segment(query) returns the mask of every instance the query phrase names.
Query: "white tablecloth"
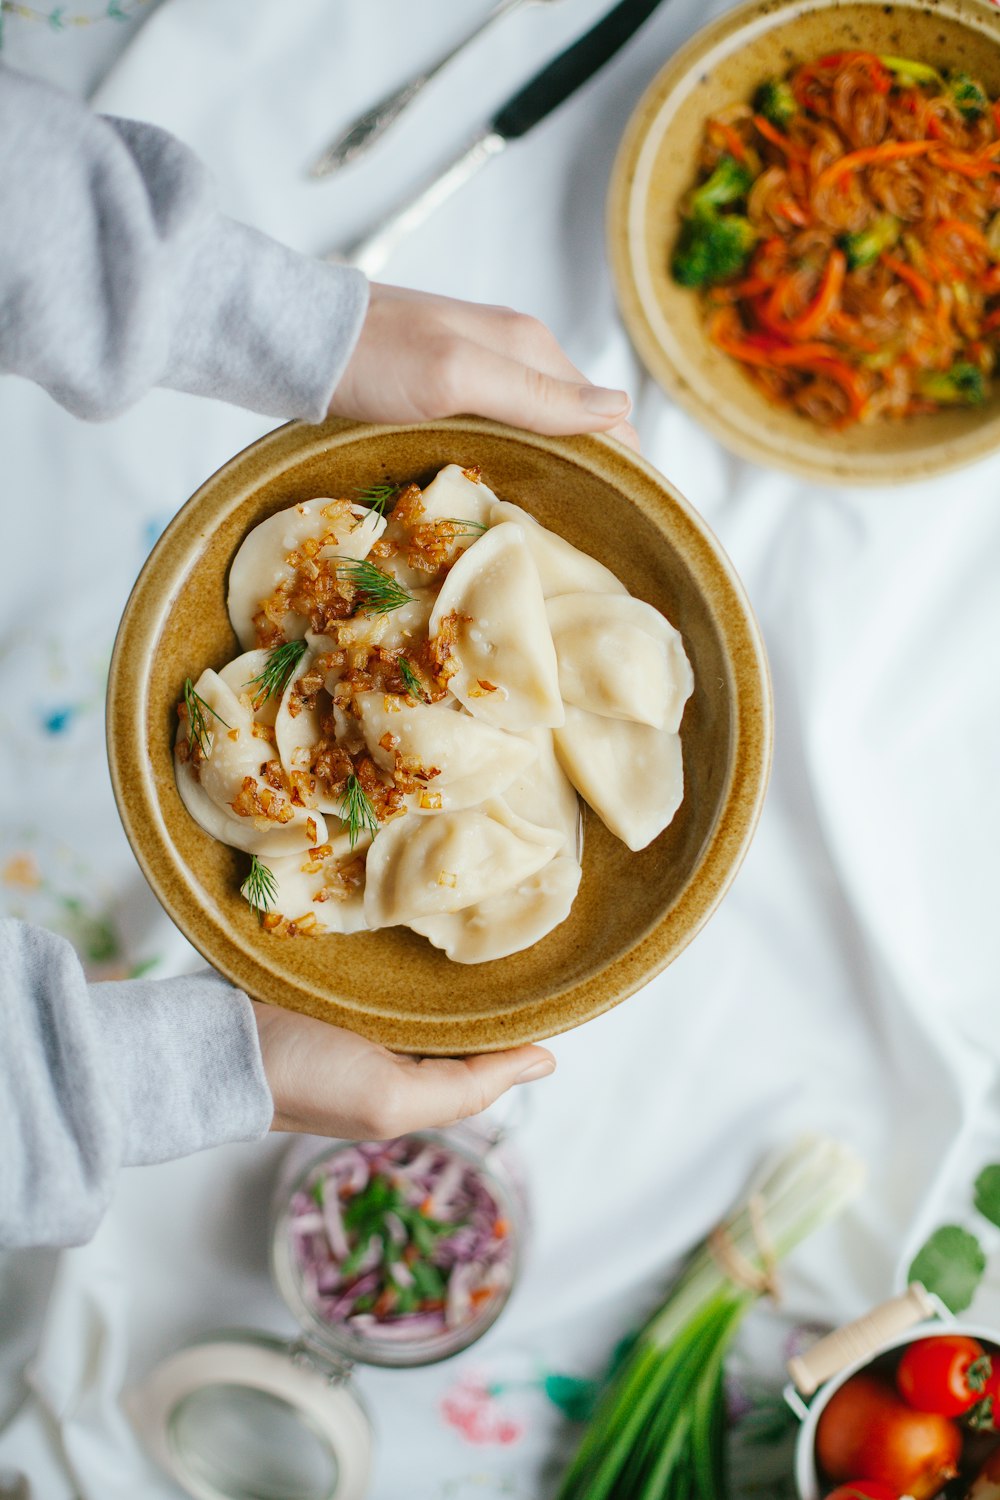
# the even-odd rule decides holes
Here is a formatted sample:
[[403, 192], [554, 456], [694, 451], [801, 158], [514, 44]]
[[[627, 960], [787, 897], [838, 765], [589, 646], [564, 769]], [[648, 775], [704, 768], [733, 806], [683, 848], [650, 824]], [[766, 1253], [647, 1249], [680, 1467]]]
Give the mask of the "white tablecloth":
[[[774, 1387], [780, 1340], [789, 1323], [851, 1316], [895, 1289], [915, 1245], [944, 1217], [971, 1222], [970, 1184], [980, 1164], [1000, 1154], [999, 851], [1000, 459], [928, 484], [865, 493], [814, 487], [732, 459], [642, 376], [618, 321], [603, 251], [604, 194], [615, 146], [638, 94], [679, 41], [722, 5], [669, 0], [628, 50], [566, 107], [493, 164], [398, 253], [385, 278], [435, 291], [516, 305], [544, 318], [589, 375], [633, 390], [643, 449], [711, 521], [742, 574], [765, 632], [774, 675], [778, 746], [769, 800], [753, 850], [717, 917], [667, 973], [611, 1014], [554, 1042], [559, 1072], [535, 1090], [518, 1137], [535, 1210], [530, 1259], [521, 1287], [498, 1326], [468, 1355], [428, 1371], [358, 1377], [378, 1430], [375, 1500], [545, 1496], [573, 1437], [548, 1376], [597, 1374], [615, 1342], [654, 1301], [675, 1261], [726, 1209], [765, 1150], [809, 1127], [852, 1142], [871, 1164], [868, 1191], [838, 1226], [813, 1240], [788, 1266], [783, 1314], [757, 1326]], [[0, 627], [3, 905], [72, 934], [97, 975], [179, 972], [198, 963], [149, 895], [120, 832], [104, 765], [103, 675], [121, 606], [156, 531], [211, 470], [264, 429], [260, 417], [170, 393], [155, 393], [114, 424], [85, 427], [20, 381], [0, 387], [4, 543]], [[352, 237], [411, 180], [447, 158], [507, 93], [602, 10], [602, 0], [525, 8], [437, 82], [407, 122], [361, 163], [322, 186], [304, 181], [303, 168], [334, 128], [458, 35], [484, 2], [165, 0], [136, 32], [96, 96], [101, 109], [154, 120], [185, 138], [214, 168], [228, 210], [309, 252]], [[115, 1407], [116, 1391], [186, 1340], [227, 1325], [293, 1331], [266, 1273], [267, 1197], [280, 1141], [127, 1172], [95, 1242], [62, 1255], [7, 1256], [0, 1270], [0, 1465], [26, 1474], [43, 1500], [155, 1500], [178, 1492], [144, 1468]], [[52, 33], [7, 19], [9, 58], [83, 84], [98, 71], [92, 31]]]

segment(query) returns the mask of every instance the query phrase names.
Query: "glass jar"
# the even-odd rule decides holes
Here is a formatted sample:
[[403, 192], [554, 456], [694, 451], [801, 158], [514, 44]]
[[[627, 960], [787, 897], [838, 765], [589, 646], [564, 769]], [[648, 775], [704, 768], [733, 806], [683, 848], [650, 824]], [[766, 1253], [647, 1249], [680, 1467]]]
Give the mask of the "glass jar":
[[282, 1160], [273, 1201], [270, 1260], [276, 1286], [302, 1330], [299, 1337], [288, 1342], [253, 1330], [226, 1331], [185, 1346], [156, 1366], [141, 1385], [126, 1392], [122, 1402], [138, 1434], [155, 1460], [195, 1500], [364, 1500], [370, 1481], [372, 1427], [350, 1376], [355, 1363], [410, 1369], [442, 1360], [472, 1345], [496, 1321], [516, 1284], [521, 1267], [527, 1216], [521, 1181], [506, 1146], [505, 1133], [477, 1122], [399, 1138], [406, 1167], [421, 1150], [448, 1156], [473, 1176], [496, 1206], [510, 1243], [507, 1282], [466, 1318], [429, 1336], [382, 1338], [372, 1324], [331, 1321], [310, 1298], [296, 1250], [296, 1219], [301, 1220], [302, 1198], [318, 1180], [334, 1180], [334, 1170], [351, 1152], [372, 1158], [387, 1148], [308, 1138], [297, 1139]]

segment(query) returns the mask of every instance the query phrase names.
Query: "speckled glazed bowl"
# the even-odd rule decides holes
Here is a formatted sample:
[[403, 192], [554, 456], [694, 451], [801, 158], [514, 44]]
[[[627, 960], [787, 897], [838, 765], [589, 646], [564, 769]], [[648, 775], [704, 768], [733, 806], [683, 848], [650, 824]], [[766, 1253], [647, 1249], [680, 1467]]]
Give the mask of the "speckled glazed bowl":
[[[505, 1047], [573, 1027], [627, 997], [671, 961], [708, 919], [730, 882], [751, 839], [765, 791], [771, 751], [771, 692], [762, 642], [739, 581], [706, 524], [652, 467], [609, 438], [542, 438], [474, 418], [408, 426], [290, 425], [260, 440], [220, 469], [182, 509], [155, 545], [126, 607], [112, 660], [108, 699], [109, 752], [114, 789], [127, 835], [154, 892], [185, 935], [219, 971], [252, 995], [341, 1024], [399, 1050], [450, 1055]], [[188, 815], [176, 791], [172, 760], [176, 706], [185, 676], [224, 664], [238, 650], [225, 608], [227, 569], [240, 543], [254, 525], [280, 508], [317, 495], [343, 495], [382, 479], [426, 481], [445, 463], [479, 464], [490, 487], [610, 566], [633, 593], [661, 609], [682, 632], [697, 683], [681, 724], [686, 785], [684, 802], [669, 829], [640, 854], [630, 853], [592, 814], [587, 817], [582, 884], [569, 919], [532, 949], [477, 967], [454, 964], [424, 940], [402, 927], [349, 936], [281, 939], [262, 931], [237, 891], [246, 858], [210, 838]]]
[[992, 95], [1000, 94], [1000, 11], [983, 0], [861, 0], [840, 4], [827, 0], [751, 0], [701, 30], [656, 76], [629, 122], [612, 175], [608, 211], [610, 257], [622, 314], [639, 354], [664, 390], [737, 454], [820, 481], [844, 484], [884, 484], [922, 478], [972, 462], [1000, 445], [1000, 388], [985, 406], [830, 432], [768, 402], [736, 363], [713, 346], [706, 335], [697, 293], [674, 284], [667, 264], [679, 228], [679, 204], [696, 180], [698, 155], [706, 119], [729, 103], [749, 101], [761, 80], [827, 53], [857, 48], [921, 59], [941, 68], [963, 68], [979, 78]]

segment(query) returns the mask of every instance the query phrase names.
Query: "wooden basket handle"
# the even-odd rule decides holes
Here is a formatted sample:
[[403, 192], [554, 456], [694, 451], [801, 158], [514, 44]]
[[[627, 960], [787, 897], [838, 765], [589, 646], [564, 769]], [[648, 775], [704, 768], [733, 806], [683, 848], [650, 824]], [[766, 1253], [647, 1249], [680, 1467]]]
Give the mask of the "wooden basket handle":
[[804, 1398], [813, 1395], [820, 1385], [854, 1362], [875, 1354], [880, 1347], [894, 1337], [919, 1323], [937, 1315], [938, 1305], [918, 1281], [909, 1285], [906, 1292], [880, 1305], [867, 1314], [822, 1338], [804, 1354], [789, 1361], [787, 1369], [796, 1388]]

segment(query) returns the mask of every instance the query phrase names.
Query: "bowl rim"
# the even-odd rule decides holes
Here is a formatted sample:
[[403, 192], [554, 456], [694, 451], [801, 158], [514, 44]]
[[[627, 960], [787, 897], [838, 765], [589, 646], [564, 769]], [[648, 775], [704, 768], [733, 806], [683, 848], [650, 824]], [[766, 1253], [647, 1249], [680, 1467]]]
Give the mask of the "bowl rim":
[[[737, 456], [815, 482], [848, 486], [884, 487], [930, 478], [974, 463], [1000, 447], [1000, 410], [956, 439], [929, 441], [907, 452], [888, 449], [881, 453], [831, 453], [828, 459], [813, 454], [806, 440], [791, 453], [782, 440], [768, 441], [766, 424], [732, 417], [728, 401], [712, 402], [692, 388], [683, 371], [658, 336], [649, 309], [657, 306], [654, 290], [649, 286], [640, 234], [653, 149], [669, 131], [669, 124], [656, 136], [658, 123], [674, 94], [694, 70], [716, 53], [727, 56], [738, 49], [738, 39], [752, 30], [765, 32], [804, 15], [842, 9], [841, 0], [747, 0], [698, 29], [653, 76], [630, 115], [613, 163], [606, 200], [605, 229], [607, 253], [620, 314], [630, 338], [643, 363], [664, 392]], [[890, 0], [898, 10], [933, 13], [983, 35], [991, 22], [1000, 47], [1000, 13], [976, 0]], [[885, 0], [843, 0], [843, 4], [882, 13]]]
[[[170, 521], [143, 565], [122, 614], [109, 669], [106, 712], [107, 752], [115, 802], [130, 847], [152, 891], [175, 925], [211, 966], [242, 991], [371, 1035], [393, 1050], [443, 1056], [499, 1050], [555, 1035], [612, 1008], [654, 978], [687, 946], [713, 914], [740, 867], [758, 823], [767, 789], [773, 749], [773, 705], [769, 667], [760, 629], [736, 570], [708, 525], [668, 480], [646, 460], [607, 436], [559, 437], [530, 433], [479, 417], [455, 417], [421, 423], [371, 424], [332, 418], [319, 425], [289, 422], [248, 445], [207, 478]], [[219, 487], [230, 485], [213, 518], [222, 519], [245, 502], [247, 490], [231, 483], [252, 454], [258, 488], [291, 466], [359, 439], [431, 429], [463, 435], [490, 434], [552, 452], [610, 484], [609, 470], [625, 465], [676, 509], [690, 536], [689, 566], [695, 557], [712, 573], [728, 608], [720, 627], [730, 672], [733, 753], [717, 816], [682, 892], [638, 942], [592, 976], [490, 1018], [496, 1035], [481, 1037], [482, 1019], [396, 1017], [339, 1002], [334, 994], [317, 999], [308, 986], [269, 970], [255, 948], [252, 961], [200, 901], [197, 882], [178, 857], [166, 823], [147, 746], [149, 715], [148, 676], [131, 670], [131, 662], [152, 656], [173, 606], [174, 590], [160, 585], [164, 569], [172, 581], [188, 574], [205, 542], [205, 510]], [[577, 1014], [572, 999], [586, 996], [585, 1014]], [[587, 994], [602, 979], [604, 994]], [[674, 935], [668, 939], [662, 930], [669, 920]], [[624, 497], [648, 515], [635, 497]]]

